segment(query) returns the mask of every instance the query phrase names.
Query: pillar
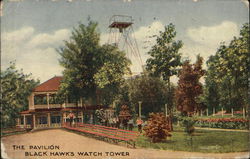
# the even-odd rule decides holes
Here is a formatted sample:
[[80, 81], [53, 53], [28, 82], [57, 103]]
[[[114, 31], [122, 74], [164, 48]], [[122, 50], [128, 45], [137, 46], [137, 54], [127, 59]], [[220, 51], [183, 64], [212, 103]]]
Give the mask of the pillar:
[[215, 108], [213, 106], [213, 116], [215, 116]]
[[49, 93], [47, 93], [47, 103], [48, 109], [50, 109], [49, 100]]
[[24, 128], [26, 128], [26, 116], [25, 115], [23, 116], [24, 120]]
[[208, 117], [208, 107], [206, 110], [206, 114]]
[[83, 124], [83, 118], [84, 120], [83, 116], [83, 112], [81, 110], [82, 122]]
[[231, 112], [232, 118], [234, 116], [233, 109], [234, 108], [231, 108]]
[[33, 115], [33, 129], [37, 128], [36, 127], [36, 117], [34, 113]]
[[48, 113], [47, 123], [49, 128], [51, 125], [51, 119], [50, 121], [51, 117], [50, 119], [50, 113]]

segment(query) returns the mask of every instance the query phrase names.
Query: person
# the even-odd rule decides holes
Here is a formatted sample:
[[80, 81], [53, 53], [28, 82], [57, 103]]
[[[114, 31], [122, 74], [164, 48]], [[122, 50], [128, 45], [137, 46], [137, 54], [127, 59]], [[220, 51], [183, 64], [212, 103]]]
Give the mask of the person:
[[118, 117], [116, 117], [116, 128], [118, 128], [119, 130], [120, 126], [120, 121]]
[[137, 122], [138, 130], [141, 134], [142, 132], [142, 128], [143, 120], [140, 118], [138, 118], [136, 122]]
[[74, 115], [71, 110], [70, 113], [68, 116], [70, 123], [70, 127], [72, 127], [73, 119], [74, 119]]
[[133, 122], [134, 124], [133, 119], [132, 117], [128, 122], [128, 126], [130, 131], [132, 131], [133, 127]]

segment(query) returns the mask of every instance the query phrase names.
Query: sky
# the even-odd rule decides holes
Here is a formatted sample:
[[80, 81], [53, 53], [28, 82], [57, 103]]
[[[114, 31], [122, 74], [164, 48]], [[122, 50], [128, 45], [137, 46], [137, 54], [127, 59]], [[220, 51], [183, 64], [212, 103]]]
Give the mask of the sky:
[[[125, 15], [132, 16], [133, 20], [133, 31], [130, 35], [136, 39], [140, 54], [144, 65], [148, 57], [147, 53], [150, 48], [155, 42], [155, 38], [148, 38], [154, 35], [158, 35], [159, 31], [163, 31], [164, 27], [172, 22], [175, 26], [177, 34], [176, 40], [181, 40], [185, 44], [180, 51], [182, 54], [183, 59], [190, 59], [193, 63], [199, 53], [206, 61], [210, 55], [214, 55], [221, 42], [225, 42], [226, 44], [232, 40], [234, 36], [239, 36], [239, 31], [243, 24], [249, 22], [249, 2], [246, 0], [4, 0], [1, 6], [1, 71], [5, 70], [11, 61], [15, 61], [18, 69], [23, 69], [23, 72], [27, 74], [32, 73], [32, 78], [38, 79], [42, 82], [47, 80], [56, 75], [62, 75], [63, 68], [59, 64], [60, 56], [56, 50], [64, 45], [64, 40], [69, 40], [73, 28], [78, 26], [79, 23], [87, 24], [88, 17], [98, 22], [98, 30], [101, 34], [101, 44], [107, 43], [110, 36], [109, 21], [113, 15]], [[131, 70], [136, 73], [141, 71], [141, 64], [136, 57], [130, 56], [132, 63]], [[177, 81], [176, 76], [170, 80]]]

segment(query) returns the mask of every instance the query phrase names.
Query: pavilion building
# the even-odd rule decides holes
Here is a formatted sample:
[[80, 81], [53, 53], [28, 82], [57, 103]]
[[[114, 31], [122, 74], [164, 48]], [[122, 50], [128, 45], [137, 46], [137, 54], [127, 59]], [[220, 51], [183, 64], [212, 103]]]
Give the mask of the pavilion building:
[[82, 122], [86, 122], [93, 123], [95, 117], [95, 113], [94, 113], [96, 109], [107, 108], [107, 106], [99, 105], [98, 104], [94, 105], [91, 104], [87, 101], [83, 102], [83, 100], [78, 101], [78, 104], [68, 97], [65, 97], [65, 102], [59, 102], [56, 95], [59, 89], [60, 84], [63, 77], [56, 76], [39, 85], [33, 90], [31, 94], [28, 98], [29, 104], [29, 109], [25, 111], [20, 112], [20, 118], [17, 119], [17, 126], [21, 128], [33, 129], [46, 128], [57, 128], [61, 126], [68, 121], [68, 113], [73, 112], [76, 117], [74, 121]]

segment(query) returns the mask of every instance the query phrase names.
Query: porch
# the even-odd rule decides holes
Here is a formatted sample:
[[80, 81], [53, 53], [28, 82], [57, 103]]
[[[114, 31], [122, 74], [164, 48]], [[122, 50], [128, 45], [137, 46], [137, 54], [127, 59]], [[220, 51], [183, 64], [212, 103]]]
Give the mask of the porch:
[[[58, 128], [62, 127], [64, 123], [69, 122], [70, 120], [68, 116], [70, 112], [44, 112], [36, 113], [32, 112], [34, 113], [25, 114], [21, 114], [21, 117], [17, 119], [17, 127], [22, 128], [29, 129], [33, 129], [52, 128]], [[88, 114], [90, 113], [86, 112], [80, 111], [81, 112], [73, 112], [75, 115], [72, 124], [79, 122], [81, 123], [86, 122], [86, 117], [90, 117], [87, 122], [89, 123], [93, 123], [93, 119], [93, 114]], [[88, 121], [91, 120], [92, 120], [92, 121]]]

